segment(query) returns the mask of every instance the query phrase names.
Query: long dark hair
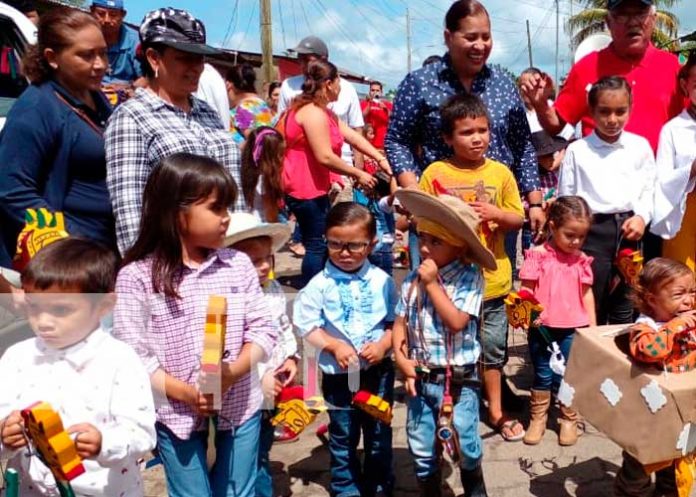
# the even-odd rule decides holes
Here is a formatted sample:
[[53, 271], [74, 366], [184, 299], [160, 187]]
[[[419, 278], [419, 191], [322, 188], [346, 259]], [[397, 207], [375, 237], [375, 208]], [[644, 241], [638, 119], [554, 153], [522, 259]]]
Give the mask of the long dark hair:
[[321, 59], [312, 62], [308, 65], [305, 75], [305, 80], [302, 86], [302, 93], [295, 98], [292, 103], [292, 107], [295, 111], [308, 104], [313, 103], [324, 108], [328, 103], [320, 93], [325, 82], [332, 81], [338, 78], [338, 71], [335, 65], [325, 60]]
[[139, 235], [134, 245], [124, 256], [124, 265], [153, 256], [152, 282], [155, 292], [163, 293], [168, 297], [179, 298], [177, 290], [183, 262], [179, 214], [214, 193], [217, 197], [216, 203], [220, 206], [232, 206], [237, 198], [237, 187], [233, 179], [220, 163], [211, 158], [185, 153], [176, 153], [162, 160], [151, 173], [148, 179], [143, 196], [143, 204]]
[[263, 126], [251, 131], [242, 152], [241, 180], [242, 186], [242, 192], [248, 206], [253, 206], [256, 194], [256, 188], [260, 177], [262, 178], [264, 195], [264, 217], [267, 222], [276, 222], [280, 203], [284, 195], [282, 185], [281, 172], [285, 150], [285, 142], [282, 135], [274, 128]]
[[49, 48], [58, 52], [70, 46], [74, 43], [76, 32], [88, 26], [93, 26], [101, 30], [100, 26], [94, 17], [87, 13], [78, 10], [61, 7], [56, 7], [41, 15], [38, 26], [37, 37], [37, 43], [28, 47], [25, 53], [22, 63], [24, 73], [32, 83], [39, 84], [50, 79], [54, 72], [44, 57], [44, 51]]

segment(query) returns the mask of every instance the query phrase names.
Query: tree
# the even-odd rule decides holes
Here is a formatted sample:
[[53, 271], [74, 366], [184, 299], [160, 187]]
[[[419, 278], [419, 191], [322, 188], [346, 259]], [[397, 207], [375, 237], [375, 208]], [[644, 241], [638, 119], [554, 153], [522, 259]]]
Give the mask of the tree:
[[[591, 35], [606, 30], [605, 20], [607, 13], [607, 0], [581, 0], [586, 8], [568, 19], [566, 29], [572, 37], [573, 46], [577, 47], [582, 41]], [[662, 9], [671, 7], [680, 0], [655, 0], [654, 3], [657, 8], [657, 15], [656, 28], [653, 34], [653, 43], [658, 46], [667, 46], [669, 42], [677, 37], [679, 22], [678, 18], [672, 12]]]

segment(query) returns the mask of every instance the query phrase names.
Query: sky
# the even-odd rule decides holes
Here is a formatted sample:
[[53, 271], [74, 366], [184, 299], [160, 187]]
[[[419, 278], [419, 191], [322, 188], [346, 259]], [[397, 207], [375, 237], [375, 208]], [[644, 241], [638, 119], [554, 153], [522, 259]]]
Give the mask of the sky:
[[[306, 35], [313, 34], [323, 39], [329, 47], [330, 60], [338, 66], [384, 82], [385, 90], [396, 87], [407, 73], [406, 11], [407, 7], [411, 18], [412, 50], [412, 69], [418, 68], [428, 55], [444, 53], [443, 34], [444, 15], [452, 0], [272, 0], [273, 44], [275, 54], [282, 54]], [[554, 0], [482, 0], [491, 15], [494, 46], [489, 62], [503, 65], [517, 73], [529, 65], [525, 19], [530, 21], [534, 65], [553, 75], [555, 70], [556, 20]], [[260, 52], [259, 0], [169, 0], [168, 6], [186, 9], [205, 23], [209, 44], [226, 48]], [[581, 8], [580, 4], [566, 0], [559, 0], [560, 21], [559, 40], [559, 75], [565, 74], [573, 62], [568, 35], [563, 28], [565, 19]], [[671, 9], [680, 19], [680, 35], [696, 31], [696, 10], [693, 6], [694, 0], [681, 0]], [[128, 21], [138, 24], [148, 11], [165, 5], [162, 0], [125, 0]]]

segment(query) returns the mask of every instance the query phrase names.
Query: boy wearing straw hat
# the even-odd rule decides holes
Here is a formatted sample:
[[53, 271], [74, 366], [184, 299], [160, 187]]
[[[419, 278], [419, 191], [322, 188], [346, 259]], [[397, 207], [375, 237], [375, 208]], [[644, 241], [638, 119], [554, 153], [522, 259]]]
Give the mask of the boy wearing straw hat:
[[[278, 326], [279, 340], [269, 361], [259, 365], [259, 374], [266, 403], [271, 404], [283, 388], [291, 384], [297, 374], [298, 350], [296, 338], [293, 333], [292, 324], [286, 313], [286, 300], [282, 287], [273, 277], [274, 255], [290, 239], [291, 231], [289, 225], [277, 223], [261, 223], [254, 214], [240, 212], [230, 214], [230, 221], [225, 241], [225, 245], [248, 255], [257, 270], [260, 284], [268, 301], [274, 323]], [[256, 497], [272, 497], [273, 491], [269, 454], [274, 438], [274, 429], [271, 423], [271, 410], [266, 410], [262, 419], [258, 455], [258, 471], [256, 483]]]
[[[443, 106], [441, 112], [443, 138], [453, 149], [453, 157], [430, 164], [423, 174], [419, 185], [422, 190], [432, 193], [446, 193], [458, 197], [474, 209], [480, 218], [479, 235], [485, 246], [493, 252], [498, 268], [494, 270], [484, 270], [485, 285], [482, 324], [480, 331], [482, 351], [480, 363], [483, 371], [483, 388], [488, 401], [488, 420], [506, 441], [520, 441], [526, 433], [518, 420], [510, 418], [504, 413], [502, 403], [502, 370], [507, 360], [508, 321], [505, 311], [504, 299], [512, 288], [512, 266], [505, 249], [505, 237], [508, 232], [520, 230], [524, 221], [524, 212], [515, 178], [508, 166], [485, 157], [491, 140], [500, 139], [500, 130], [491, 131], [486, 108], [482, 101], [473, 94], [452, 96]], [[541, 204], [530, 204], [529, 209], [541, 208]]]
[[422, 264], [407, 276], [402, 286], [401, 297], [397, 305], [393, 334], [393, 348], [396, 362], [405, 377], [406, 389], [409, 396], [407, 430], [409, 448], [414, 458], [421, 497], [439, 497], [441, 480], [438, 454], [444, 450], [460, 466], [462, 482], [467, 497], [487, 497], [481, 466], [482, 442], [478, 431], [479, 415], [479, 389], [477, 367], [480, 351], [477, 330], [481, 316], [484, 282], [481, 269], [496, 270], [496, 259], [478, 238], [479, 217], [471, 207], [457, 197], [446, 195], [436, 196], [417, 190], [402, 190], [396, 193], [397, 198], [416, 219]]

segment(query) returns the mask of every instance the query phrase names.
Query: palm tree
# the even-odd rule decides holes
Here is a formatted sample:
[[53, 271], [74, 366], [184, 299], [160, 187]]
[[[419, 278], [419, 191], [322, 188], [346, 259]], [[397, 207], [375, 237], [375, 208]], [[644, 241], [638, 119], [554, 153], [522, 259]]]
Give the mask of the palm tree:
[[[583, 40], [593, 34], [607, 30], [605, 20], [607, 13], [607, 0], [581, 0], [586, 8], [568, 19], [566, 29], [572, 37], [573, 46], [577, 47]], [[658, 46], [664, 46], [677, 37], [679, 22], [677, 17], [673, 13], [660, 8], [669, 8], [680, 0], [657, 0], [653, 2], [657, 8], [657, 15], [656, 28], [653, 34], [653, 42]]]

